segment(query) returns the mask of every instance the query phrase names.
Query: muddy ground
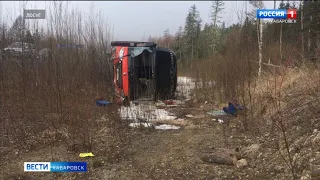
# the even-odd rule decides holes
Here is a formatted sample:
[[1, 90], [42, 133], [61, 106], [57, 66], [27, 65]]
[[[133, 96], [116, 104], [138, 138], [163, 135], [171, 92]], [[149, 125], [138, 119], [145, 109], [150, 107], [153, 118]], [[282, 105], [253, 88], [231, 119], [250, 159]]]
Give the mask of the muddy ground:
[[[97, 137], [96, 142], [106, 143], [98, 145], [102, 149], [95, 148], [95, 157], [84, 159], [77, 157], [78, 152], [68, 152], [68, 150], [61, 142], [52, 147], [42, 147], [30, 152], [21, 152], [14, 154], [5, 161], [6, 165], [2, 164], [2, 179], [82, 179], [209, 179], [224, 178], [228, 179], [233, 178], [238, 179], [239, 176], [246, 177], [246, 172], [250, 172], [250, 168], [244, 169], [240, 169], [234, 166], [224, 165], [217, 165], [204, 162], [200, 159], [203, 155], [213, 151], [217, 148], [227, 147], [226, 146], [223, 134], [223, 125], [211, 120], [212, 118], [197, 117], [184, 120], [188, 123], [179, 130], [155, 130], [151, 128], [135, 128], [127, 129], [127, 134], [122, 143], [109, 150], [108, 143], [111, 140], [104, 136]], [[23, 173], [23, 162], [28, 161], [54, 161], [52, 160], [73, 161], [89, 161], [89, 172], [85, 174], [59, 173], [61, 174], [37, 173]], [[229, 148], [235, 148], [239, 145], [244, 144], [239, 139], [228, 141]], [[183, 108], [191, 112], [193, 108]], [[232, 135], [231, 128], [227, 134]]]
[[[6, 165], [2, 164], [3, 176], [1, 179], [129, 179], [216, 179], [274, 179], [276, 176], [276, 172], [269, 172], [264, 170], [262, 165], [251, 156], [245, 157], [248, 162], [248, 166], [239, 168], [234, 165], [229, 165], [210, 163], [203, 161], [204, 156], [215, 152], [220, 148], [235, 149], [239, 147], [252, 145], [254, 140], [249, 138], [235, 130], [231, 122], [227, 128], [225, 124], [218, 123], [210, 117], [199, 116], [199, 113], [193, 108], [184, 107], [182, 115], [186, 112], [195, 116], [191, 118], [184, 118], [186, 123], [181, 129], [175, 130], [157, 130], [150, 128], [133, 128], [127, 129], [126, 136], [122, 142], [118, 142], [114, 147], [110, 147], [111, 141], [107, 136], [96, 136], [96, 143], [100, 142], [93, 152], [96, 156], [85, 159], [77, 158], [78, 152], [69, 152], [65, 146], [58, 144], [53, 147], [43, 147], [31, 152], [19, 153], [7, 159]], [[89, 172], [81, 174], [71, 173], [61, 173], [57, 174], [43, 173], [23, 173], [23, 162], [28, 161], [88, 161]], [[171, 111], [180, 110], [176, 109]]]
[[[167, 115], [176, 116], [165, 120], [152, 121], [153, 125], [165, 124], [180, 127], [179, 129], [158, 130], [151, 127], [129, 127], [133, 120], [116, 119], [114, 114], [119, 110], [114, 107], [102, 107], [107, 114], [87, 122], [93, 124], [92, 144], [93, 148], [89, 149], [79, 143], [66, 145], [61, 139], [47, 144], [34, 145], [32, 149], [25, 148], [13, 143], [9, 146], [3, 147], [2, 152], [9, 152], [1, 154], [1, 170], [0, 179], [103, 179], [118, 179], [122, 180], [143, 179], [292, 179], [290, 170], [287, 166], [286, 161], [277, 155], [279, 151], [274, 142], [277, 136], [271, 133], [256, 135], [243, 131], [239, 118], [227, 116], [217, 117], [208, 116], [207, 112], [218, 107], [206, 102], [196, 102], [192, 98], [175, 107], [160, 107], [169, 113]], [[84, 161], [88, 162], [89, 173], [23, 173], [23, 162], [38, 161], [42, 162], [59, 161]], [[53, 129], [41, 133], [41, 137], [38, 141], [55, 137]], [[80, 158], [79, 152], [93, 151], [94, 157]], [[224, 119], [222, 124], [218, 119]], [[111, 115], [109, 109], [113, 109]]]

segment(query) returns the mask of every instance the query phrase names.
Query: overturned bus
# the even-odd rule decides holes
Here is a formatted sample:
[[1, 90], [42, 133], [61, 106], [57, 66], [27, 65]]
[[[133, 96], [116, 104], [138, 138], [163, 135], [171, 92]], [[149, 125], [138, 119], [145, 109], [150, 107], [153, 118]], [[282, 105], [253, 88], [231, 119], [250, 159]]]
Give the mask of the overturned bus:
[[157, 44], [150, 42], [115, 41], [111, 43], [111, 55], [113, 62], [115, 94], [114, 99], [115, 103], [120, 104], [128, 105], [129, 102], [133, 100], [143, 99], [148, 100], [162, 100], [174, 98], [177, 85], [177, 65], [175, 53], [169, 49], [157, 47]]

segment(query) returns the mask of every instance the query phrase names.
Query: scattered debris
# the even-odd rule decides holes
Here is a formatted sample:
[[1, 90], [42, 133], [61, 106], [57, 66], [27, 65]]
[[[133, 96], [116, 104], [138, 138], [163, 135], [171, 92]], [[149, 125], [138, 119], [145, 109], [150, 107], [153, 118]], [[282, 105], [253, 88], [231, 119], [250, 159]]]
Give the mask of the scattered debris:
[[174, 101], [172, 100], [164, 100], [164, 102], [163, 100], [164, 104], [169, 105], [174, 105]]
[[177, 103], [173, 100], [165, 100], [163, 101], [159, 101], [155, 103], [155, 106], [159, 108], [175, 107], [177, 107]]
[[193, 118], [194, 116], [190, 114], [187, 114], [186, 117], [189, 118]]
[[91, 152], [87, 153], [81, 153], [80, 152], [79, 157], [85, 158], [83, 157], [92, 157], [95, 155]]
[[174, 105], [167, 105], [167, 107], [177, 107], [177, 104], [172, 104]]
[[211, 119], [214, 121], [218, 121], [218, 123], [223, 123], [225, 121], [221, 119]]
[[178, 119], [170, 120], [159, 120], [155, 122], [158, 124], [168, 124], [178, 126], [182, 127], [180, 126], [186, 126], [187, 122], [186, 120], [179, 118]]
[[219, 124], [220, 123], [224, 123], [224, 121], [220, 119], [218, 119]]
[[[118, 111], [122, 120], [129, 120], [135, 122], [140, 122], [139, 120], [141, 119], [146, 122], [150, 122], [152, 123], [156, 122], [169, 121], [175, 121], [177, 118], [177, 116], [169, 111], [168, 108], [174, 107], [185, 104], [185, 100], [172, 99], [168, 100], [160, 101], [161, 100], [154, 102], [147, 98], [141, 98], [131, 101], [129, 106], [122, 106]], [[178, 81], [177, 92], [176, 96], [181, 97], [185, 95], [189, 95], [194, 87], [194, 83], [192, 79], [188, 77], [178, 77]], [[186, 122], [179, 121], [178, 123], [186, 124]], [[163, 124], [170, 124], [167, 122], [163, 122]], [[132, 124], [129, 126], [136, 126], [136, 124]], [[188, 96], [189, 100], [190, 100], [191, 96]], [[176, 122], [172, 124], [177, 125]], [[98, 99], [102, 100], [99, 96]], [[150, 126], [144, 124], [148, 127]], [[181, 92], [178, 91], [181, 90]]]
[[96, 103], [97, 106], [102, 106], [111, 105], [111, 102], [105, 100], [99, 99], [101, 100], [97, 100]]
[[176, 130], [181, 128], [179, 126], [164, 124], [156, 126], [155, 125], [155, 129], [160, 130], [171, 130], [169, 129]]
[[228, 102], [228, 107], [223, 107], [223, 111], [227, 114], [232, 114], [230, 115], [236, 116], [238, 115], [238, 111], [246, 109], [244, 107], [240, 105], [235, 102], [236, 103]]
[[212, 116], [220, 116], [227, 115], [224, 111], [220, 110], [213, 110], [215, 111], [208, 112], [206, 113]]
[[165, 103], [161, 101], [157, 101], [155, 104], [156, 107], [165, 107], [167, 105]]

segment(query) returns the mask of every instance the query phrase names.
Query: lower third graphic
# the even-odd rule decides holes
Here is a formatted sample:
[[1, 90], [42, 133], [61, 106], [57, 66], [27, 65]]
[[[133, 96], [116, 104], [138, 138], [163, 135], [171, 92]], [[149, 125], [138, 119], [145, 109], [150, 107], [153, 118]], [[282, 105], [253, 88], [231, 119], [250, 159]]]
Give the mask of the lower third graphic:
[[87, 162], [24, 162], [24, 171], [27, 172], [87, 172]]

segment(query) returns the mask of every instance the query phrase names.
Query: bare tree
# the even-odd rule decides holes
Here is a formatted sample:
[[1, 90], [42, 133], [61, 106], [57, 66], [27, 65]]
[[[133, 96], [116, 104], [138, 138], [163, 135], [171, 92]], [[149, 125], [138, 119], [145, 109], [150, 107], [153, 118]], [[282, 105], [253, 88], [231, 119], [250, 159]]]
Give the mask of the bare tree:
[[167, 48], [170, 48], [169, 42], [170, 40], [169, 41], [170, 37], [170, 34], [169, 29], [167, 29], [164, 31], [164, 35], [165, 43]]
[[[257, 19], [257, 28], [258, 38], [259, 54], [259, 63], [258, 76], [262, 75], [261, 74], [262, 64], [262, 57], [263, 59], [262, 55], [263, 35], [263, 23], [261, 19]], [[250, 1], [250, 4], [255, 8], [262, 9], [264, 6], [263, 2], [261, 1]]]
[[[282, 36], [283, 32], [282, 34], [283, 27], [281, 22], [280, 27], [280, 38], [279, 36], [280, 40], [279, 38], [279, 45], [280, 57], [282, 60], [283, 55], [282, 57]], [[282, 6], [284, 6], [284, 4], [283, 0], [281, 2]]]
[[303, 62], [304, 64], [304, 34], [303, 32], [304, 30], [303, 17], [304, 19], [303, 14], [303, 0], [300, 0], [301, 17], [301, 24], [300, 22], [301, 28], [301, 51]]

